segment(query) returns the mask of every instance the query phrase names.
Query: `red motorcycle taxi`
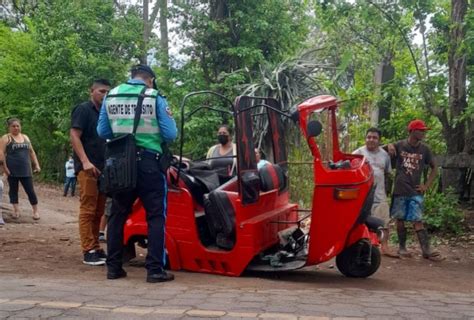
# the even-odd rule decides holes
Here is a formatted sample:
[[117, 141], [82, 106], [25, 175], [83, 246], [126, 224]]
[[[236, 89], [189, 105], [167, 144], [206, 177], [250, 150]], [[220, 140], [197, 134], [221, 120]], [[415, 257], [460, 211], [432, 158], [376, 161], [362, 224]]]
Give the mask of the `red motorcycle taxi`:
[[[370, 210], [373, 203], [374, 185], [372, 169], [362, 156], [343, 153], [339, 148], [339, 135], [336, 122], [337, 100], [331, 96], [315, 96], [298, 105], [292, 114], [282, 111], [280, 103], [272, 98], [240, 96], [233, 102], [221, 95], [210, 91], [189, 93], [183, 100], [181, 107], [180, 154], [167, 172], [168, 182], [166, 245], [168, 267], [173, 270], [184, 270], [232, 276], [239, 276], [246, 270], [271, 271], [275, 272], [293, 270], [322, 263], [336, 257], [336, 264], [341, 273], [349, 277], [368, 277], [378, 270], [381, 260], [378, 233], [382, 226], [381, 221], [370, 216]], [[235, 169], [232, 176], [223, 177], [209, 167], [209, 158], [202, 161], [183, 161], [184, 123], [197, 113], [203, 111], [225, 114], [234, 120], [236, 150]], [[312, 208], [304, 209], [289, 201], [288, 159], [283, 118], [291, 118], [299, 127], [307, 142], [313, 158], [313, 191]], [[146, 248], [147, 228], [144, 210], [141, 201], [137, 200], [124, 227], [124, 242], [128, 259], [135, 257], [135, 243]], [[266, 139], [271, 155], [269, 163], [258, 170], [255, 152], [255, 126], [257, 117], [267, 117]], [[215, 107], [206, 102], [185, 113], [185, 105], [193, 98], [205, 95], [224, 101], [230, 107]], [[325, 151], [330, 150], [328, 159], [323, 159], [320, 146], [324, 146]]]

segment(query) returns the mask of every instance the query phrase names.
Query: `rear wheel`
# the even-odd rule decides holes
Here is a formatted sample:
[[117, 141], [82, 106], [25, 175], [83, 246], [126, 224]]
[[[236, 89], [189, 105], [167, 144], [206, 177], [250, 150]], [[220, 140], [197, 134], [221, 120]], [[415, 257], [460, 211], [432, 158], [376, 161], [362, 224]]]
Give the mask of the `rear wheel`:
[[[348, 277], [363, 278], [369, 277], [377, 271], [380, 265], [381, 261], [381, 255], [380, 251], [378, 247], [372, 246], [368, 243], [358, 243], [348, 248], [347, 248], [336, 257], [336, 263], [337, 267], [341, 273]], [[370, 263], [361, 259], [361, 255], [365, 254], [369, 254], [370, 249]]]

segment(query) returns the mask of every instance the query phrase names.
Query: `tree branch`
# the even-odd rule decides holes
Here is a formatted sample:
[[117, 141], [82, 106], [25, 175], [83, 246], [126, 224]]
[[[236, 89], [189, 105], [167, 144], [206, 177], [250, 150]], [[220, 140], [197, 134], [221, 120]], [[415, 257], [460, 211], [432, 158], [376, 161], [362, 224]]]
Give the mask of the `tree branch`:
[[155, 5], [154, 6], [148, 22], [149, 24], [150, 30], [150, 32], [152, 28], [153, 30], [153, 26], [157, 16], [158, 15], [160, 6], [159, 5], [159, 1], [155, 1]]
[[[391, 22], [397, 28], [405, 43], [409, 51], [416, 70], [417, 76], [421, 90], [423, 98], [425, 101], [427, 109], [433, 114], [435, 115], [435, 112], [433, 108], [432, 92], [430, 87], [423, 84], [423, 79], [414, 54], [413, 50], [404, 30], [400, 26], [396, 21], [377, 4], [371, 1], [372, 0], [367, 0], [368, 3], [372, 5], [384, 15], [390, 23]], [[429, 90], [429, 96], [426, 95], [425, 89]]]

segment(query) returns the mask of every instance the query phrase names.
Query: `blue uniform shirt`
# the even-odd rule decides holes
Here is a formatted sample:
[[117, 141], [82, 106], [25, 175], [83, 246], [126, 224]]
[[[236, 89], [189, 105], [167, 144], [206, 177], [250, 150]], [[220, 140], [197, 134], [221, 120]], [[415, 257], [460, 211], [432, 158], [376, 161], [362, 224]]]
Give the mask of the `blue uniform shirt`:
[[[158, 94], [156, 105], [156, 114], [161, 136], [165, 142], [170, 142], [176, 139], [177, 135], [177, 129], [175, 121], [170, 115], [169, 110], [166, 99], [159, 95]], [[97, 131], [99, 136], [105, 139], [110, 139], [114, 138], [113, 132], [110, 126], [109, 120], [105, 106], [106, 96], [103, 101], [99, 116], [97, 127]], [[142, 80], [135, 79], [131, 79], [126, 83], [133, 84], [145, 84]]]

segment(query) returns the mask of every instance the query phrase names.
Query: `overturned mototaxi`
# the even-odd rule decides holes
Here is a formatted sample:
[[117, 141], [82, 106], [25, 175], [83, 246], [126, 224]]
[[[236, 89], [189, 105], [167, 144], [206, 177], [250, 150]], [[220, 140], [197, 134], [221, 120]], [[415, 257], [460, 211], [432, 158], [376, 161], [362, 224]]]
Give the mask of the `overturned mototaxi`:
[[[337, 100], [331, 96], [317, 96], [300, 103], [292, 115], [282, 111], [280, 103], [274, 98], [238, 96], [233, 103], [215, 92], [205, 91], [188, 94], [184, 99], [181, 108], [180, 155], [167, 172], [168, 184], [166, 235], [166, 246], [168, 267], [173, 270], [184, 270], [234, 276], [239, 276], [245, 270], [273, 271], [292, 270], [318, 264], [336, 257], [336, 265], [344, 275], [352, 277], [368, 277], [378, 270], [381, 258], [377, 233], [381, 226], [381, 222], [370, 216], [374, 190], [373, 171], [363, 156], [343, 153], [339, 148], [339, 137], [336, 120]], [[192, 116], [201, 111], [214, 111], [226, 113], [233, 118], [236, 133], [235, 140], [237, 146], [236, 169], [232, 177], [221, 177], [206, 165], [207, 161], [184, 161], [182, 153], [185, 138], [184, 123]], [[288, 163], [282, 117], [291, 117], [299, 127], [309, 146], [313, 159], [313, 178], [314, 185], [312, 207], [306, 210], [289, 201]], [[147, 228], [144, 210], [141, 202], [137, 200], [124, 227], [124, 242], [128, 259], [135, 257], [135, 243], [146, 247]], [[258, 170], [256, 162], [253, 125], [256, 116], [268, 117], [268, 131], [272, 157], [269, 164]], [[185, 107], [191, 98], [200, 95], [208, 95], [222, 99], [230, 108], [226, 109], [211, 107], [206, 104], [185, 112]], [[323, 159], [317, 143], [322, 130], [332, 149], [330, 160]]]

